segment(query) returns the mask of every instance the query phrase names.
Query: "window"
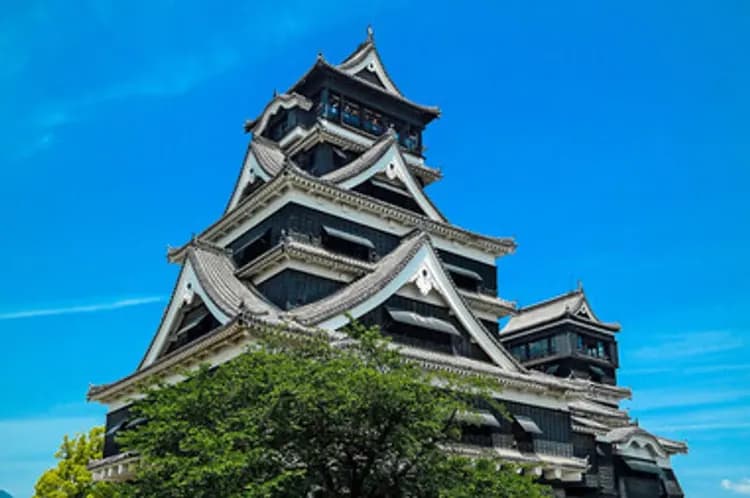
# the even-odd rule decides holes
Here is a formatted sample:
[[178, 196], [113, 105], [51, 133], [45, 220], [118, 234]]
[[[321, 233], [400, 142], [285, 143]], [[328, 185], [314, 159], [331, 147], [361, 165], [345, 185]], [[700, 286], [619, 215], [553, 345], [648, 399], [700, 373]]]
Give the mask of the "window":
[[435, 317], [404, 310], [386, 309], [390, 321], [385, 330], [388, 335], [392, 336], [395, 342], [451, 354], [458, 354], [457, 348], [463, 340], [461, 334], [451, 322]]
[[255, 259], [269, 249], [271, 244], [271, 229], [269, 228], [264, 232], [251, 238], [237, 248], [233, 250], [233, 257], [237, 266], [240, 267]]
[[540, 435], [544, 433], [543, 432], [532, 418], [522, 415], [514, 415], [513, 418], [518, 425], [528, 434]]
[[409, 326], [427, 329], [432, 331], [462, 337], [453, 324], [444, 320], [438, 318], [427, 316], [423, 316], [414, 312], [401, 310], [393, 310], [389, 309], [388, 313], [394, 321]]
[[385, 130], [383, 122], [383, 118], [381, 114], [377, 112], [370, 109], [364, 109], [363, 129], [375, 135], [382, 135]]
[[461, 267], [449, 264], [444, 264], [445, 268], [449, 271], [454, 282], [458, 287], [476, 292], [479, 291], [483, 279], [477, 272]]
[[418, 134], [414, 132], [410, 126], [405, 129], [409, 130], [401, 134], [403, 138], [401, 142], [406, 149], [410, 151], [416, 151], [418, 147], [418, 140], [419, 142]]
[[359, 127], [360, 125], [360, 110], [359, 105], [350, 101], [346, 101], [344, 105], [342, 117], [343, 122], [352, 126]]
[[511, 354], [519, 360], [524, 361], [528, 359], [528, 352], [526, 344], [522, 344], [511, 347]]
[[576, 345], [577, 352], [593, 357], [607, 360], [611, 359], [608, 352], [608, 343], [603, 340], [587, 336], [581, 334], [577, 334]]
[[330, 118], [335, 120], [339, 120], [340, 109], [341, 105], [339, 96], [333, 94], [328, 96], [328, 102], [322, 104], [322, 113], [324, 117]]
[[369, 239], [338, 229], [328, 226], [322, 226], [322, 240], [324, 247], [332, 251], [350, 256], [359, 259], [369, 261], [374, 257], [375, 251], [374, 245]]
[[555, 353], [554, 343], [553, 339], [549, 337], [545, 337], [529, 343], [529, 349], [528, 353], [529, 359], [534, 359], [548, 356]]
[[546, 356], [547, 352], [547, 341], [543, 339], [544, 340], [539, 340], [529, 343], [529, 358], [533, 359], [541, 357]]
[[397, 120], [374, 109], [368, 108], [360, 103], [340, 95], [329, 93], [327, 89], [321, 92], [318, 98], [319, 102], [317, 108], [318, 115], [336, 122], [342, 122], [350, 126], [355, 127], [375, 136], [379, 136], [386, 132], [390, 127], [396, 131], [396, 137], [399, 144], [410, 152], [421, 153], [421, 136], [422, 128], [418, 123], [411, 124]]

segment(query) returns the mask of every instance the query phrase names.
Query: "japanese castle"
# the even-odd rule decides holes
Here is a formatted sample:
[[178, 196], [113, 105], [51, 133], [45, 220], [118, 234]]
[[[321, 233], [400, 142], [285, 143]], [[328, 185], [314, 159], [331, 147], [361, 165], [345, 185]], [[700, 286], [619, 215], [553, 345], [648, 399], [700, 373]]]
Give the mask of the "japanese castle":
[[282, 326], [291, 331], [337, 330], [348, 324], [350, 315], [366, 325], [378, 325], [409, 359], [428, 369], [493, 376], [503, 387], [500, 397], [511, 417], [485, 412], [482, 425], [466, 425], [459, 450], [471, 454], [493, 453], [506, 460], [523, 463], [559, 497], [683, 497], [683, 493], [671, 466], [671, 456], [688, 452], [686, 445], [648, 432], [618, 406], [632, 391], [617, 384], [619, 325], [601, 320], [594, 312], [582, 287], [524, 308], [498, 296], [496, 260], [516, 251], [512, 238], [485, 236], [451, 224], [428, 196], [426, 187], [441, 179], [441, 172], [426, 162], [421, 133], [440, 113], [439, 108], [415, 103], [404, 96], [385, 69], [369, 28], [367, 38], [342, 63], [332, 64], [319, 54], [309, 70], [284, 93], [276, 94], [257, 117], [244, 125], [251, 138], [239, 173], [222, 216], [181, 247], [168, 250], [168, 260], [182, 268], [158, 328], [136, 371], [121, 380], [91, 387], [87, 397], [108, 406], [104, 456], [90, 466], [96, 480], [125, 480], [131, 476], [138, 455], [120, 451], [114, 436], [140, 422], [129, 415], [128, 404], [139, 397], [138, 386], [152, 377], [177, 381], [180, 370], [203, 363], [220, 365], [245, 351], [256, 330]]

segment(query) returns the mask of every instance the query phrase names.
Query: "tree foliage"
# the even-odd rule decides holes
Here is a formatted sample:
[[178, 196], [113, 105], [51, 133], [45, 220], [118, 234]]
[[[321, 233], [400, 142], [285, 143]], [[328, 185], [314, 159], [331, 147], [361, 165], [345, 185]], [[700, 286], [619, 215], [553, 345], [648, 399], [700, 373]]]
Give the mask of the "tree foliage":
[[518, 497], [531, 498], [547, 496], [547, 489], [492, 459], [468, 459], [445, 449], [461, 437], [457, 415], [469, 411], [472, 398], [487, 398], [491, 385], [481, 379], [430, 373], [405, 359], [385, 343], [377, 330], [352, 323], [348, 340], [332, 345], [326, 337], [300, 340], [275, 340], [276, 334], [267, 334], [263, 343], [220, 367], [190, 373], [187, 380], [174, 385], [152, 386], [143, 400], [133, 405], [134, 417], [145, 417], [149, 422], [125, 433], [118, 439], [125, 449], [137, 451], [142, 459], [134, 480], [121, 489], [126, 497], [256, 497], [261, 498], [338, 497], [433, 497], [449, 498]]
[[87, 467], [90, 460], [101, 458], [104, 438], [104, 427], [95, 427], [87, 434], [80, 434], [72, 438], [65, 435], [61, 445], [55, 456], [59, 461], [57, 466], [44, 472], [35, 485], [35, 493], [32, 498], [109, 498], [115, 496], [113, 486], [107, 483], [95, 483]]

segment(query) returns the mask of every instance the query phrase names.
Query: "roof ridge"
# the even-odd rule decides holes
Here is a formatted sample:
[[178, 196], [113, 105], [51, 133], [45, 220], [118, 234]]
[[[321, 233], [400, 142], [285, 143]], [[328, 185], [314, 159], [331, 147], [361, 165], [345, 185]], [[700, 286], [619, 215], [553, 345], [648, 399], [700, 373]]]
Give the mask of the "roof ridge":
[[[396, 142], [395, 130], [392, 134], [389, 130], [372, 143], [370, 147], [357, 157], [343, 166], [318, 177], [325, 181], [331, 181], [336, 183], [350, 178], [360, 172], [365, 170], [380, 159]], [[400, 149], [397, 153], [401, 154]]]
[[361, 58], [361, 54], [363, 54], [372, 49], [376, 49], [375, 44], [374, 35], [374, 31], [372, 25], [368, 25], [366, 32], [366, 39], [357, 46], [354, 51], [347, 56], [338, 66], [347, 66], [351, 64], [350, 61], [356, 58]]
[[368, 39], [357, 45], [357, 46], [352, 53], [351, 53], [336, 66], [342, 67], [346, 67], [352, 65], [352, 61], [356, 58], [361, 58], [362, 54], [363, 54], [370, 50], [375, 49], [374, 39]]
[[530, 305], [521, 307], [518, 309], [518, 313], [521, 313], [558, 302], [559, 301], [578, 295], [585, 298], [585, 295], [582, 289], [574, 289], [574, 290], [537, 302]]
[[[515, 250], [516, 244], [512, 237], [504, 237], [481, 234], [462, 227], [454, 223], [433, 220], [426, 216], [352, 190], [344, 189], [331, 182], [312, 176], [300, 168], [291, 160], [287, 160], [283, 168], [271, 179], [250, 195], [237, 204], [232, 210], [225, 213], [216, 221], [202, 231], [202, 235], [209, 233], [234, 216], [238, 216], [244, 206], [273, 189], [283, 182], [300, 181], [313, 183], [324, 189], [333, 189], [334, 193], [349, 196], [355, 199], [365, 200], [370, 204], [398, 213], [404, 218], [408, 217], [413, 223], [403, 223], [407, 226], [410, 224], [415, 228], [433, 227], [427, 230], [437, 235], [455, 232], [470, 240], [475, 240], [496, 246], [492, 248], [483, 248], [487, 251], [498, 251], [497, 256], [508, 254]], [[181, 253], [188, 244], [183, 244], [180, 248], [174, 250], [173, 254]]]
[[423, 112], [430, 114], [435, 118], [440, 116], [441, 112], [440, 107], [419, 104], [398, 93], [391, 92], [371, 82], [347, 73], [342, 69], [337, 66], [332, 64], [327, 61], [319, 54], [315, 62], [305, 74], [301, 77], [288, 89], [286, 93], [290, 93], [294, 89], [306, 81], [308, 77], [316, 67], [326, 67], [333, 71], [350, 78], [355, 81], [401, 101]]
[[[249, 285], [235, 276], [236, 265], [230, 255], [224, 250], [219, 251], [199, 247], [197, 248], [220, 259], [212, 261], [208, 260], [202, 260], [200, 254], [193, 247], [188, 253], [188, 257], [203, 289], [215, 304], [220, 307], [231, 316], [239, 314], [245, 310], [257, 315], [265, 315], [278, 311], [275, 305], [266, 299], [253, 285]], [[226, 266], [226, 274], [219, 275], [220, 269], [215, 267], [216, 262]], [[242, 296], [242, 290], [246, 291], [248, 295]], [[232, 301], [238, 299], [238, 304]], [[245, 298], [250, 297], [249, 303]], [[237, 284], [241, 287], [232, 287]]]
[[254, 135], [251, 141], [251, 144], [255, 143], [270, 147], [275, 148], [283, 152], [283, 150], [279, 143], [261, 135]]
[[231, 249], [225, 248], [211, 242], [198, 238], [193, 238], [188, 244], [188, 250], [202, 250], [225, 256], [231, 256], [232, 254]]
[[300, 101], [303, 107], [311, 108], [313, 103], [309, 98], [295, 91], [288, 91], [277, 94], [274, 90], [274, 95], [270, 101], [263, 108], [256, 118], [246, 120], [244, 124], [244, 129], [246, 133], [250, 132], [262, 121], [263, 121], [266, 114], [277, 101], [282, 101], [287, 102], [296, 99]]
[[[363, 282], [367, 283], [371, 280], [375, 282], [384, 281], [389, 282], [398, 275], [424, 245], [431, 245], [429, 234], [421, 229], [414, 229], [401, 239], [401, 243], [389, 253], [380, 259], [371, 272], [355, 280], [333, 293], [323, 298], [288, 311], [282, 315], [299, 322], [304, 325], [308, 325], [321, 322], [330, 317], [348, 311], [355, 306], [369, 298], [372, 294], [371, 289], [365, 288], [355, 294], [349, 300], [340, 297], [352, 292], [352, 286], [362, 286]], [[406, 252], [396, 261], [392, 261], [403, 252]], [[380, 275], [378, 271], [388, 271], [384, 275]], [[323, 310], [318, 310], [323, 302]]]

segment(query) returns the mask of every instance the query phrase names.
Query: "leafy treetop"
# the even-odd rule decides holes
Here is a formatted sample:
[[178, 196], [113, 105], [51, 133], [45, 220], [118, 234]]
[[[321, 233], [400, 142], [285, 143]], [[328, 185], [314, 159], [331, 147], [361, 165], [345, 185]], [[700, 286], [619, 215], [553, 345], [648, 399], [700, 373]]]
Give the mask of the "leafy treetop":
[[72, 438], [65, 435], [61, 445], [55, 456], [58, 460], [57, 466], [44, 472], [35, 485], [35, 492], [32, 498], [112, 498], [116, 495], [113, 486], [107, 483], [93, 481], [91, 473], [87, 469], [88, 463], [92, 460], [101, 458], [104, 438], [104, 427], [95, 427], [87, 434], [79, 434]]
[[489, 393], [498, 386], [480, 378], [433, 373], [407, 361], [382, 338], [378, 330], [353, 323], [348, 330], [349, 338], [333, 344], [327, 335], [298, 339], [273, 332], [263, 333], [260, 342], [248, 352], [215, 369], [205, 367], [187, 374], [187, 380], [173, 385], [157, 385], [147, 388], [147, 396], [132, 406], [133, 417], [144, 417], [148, 422], [121, 435], [118, 440], [124, 449], [137, 451], [141, 460], [134, 480], [119, 487], [123, 497], [150, 497], [367, 498], [464, 498], [515, 497], [534, 498], [548, 496], [548, 490], [514, 468], [489, 457], [469, 459], [449, 450], [460, 438], [460, 420], [479, 400], [499, 413]]

